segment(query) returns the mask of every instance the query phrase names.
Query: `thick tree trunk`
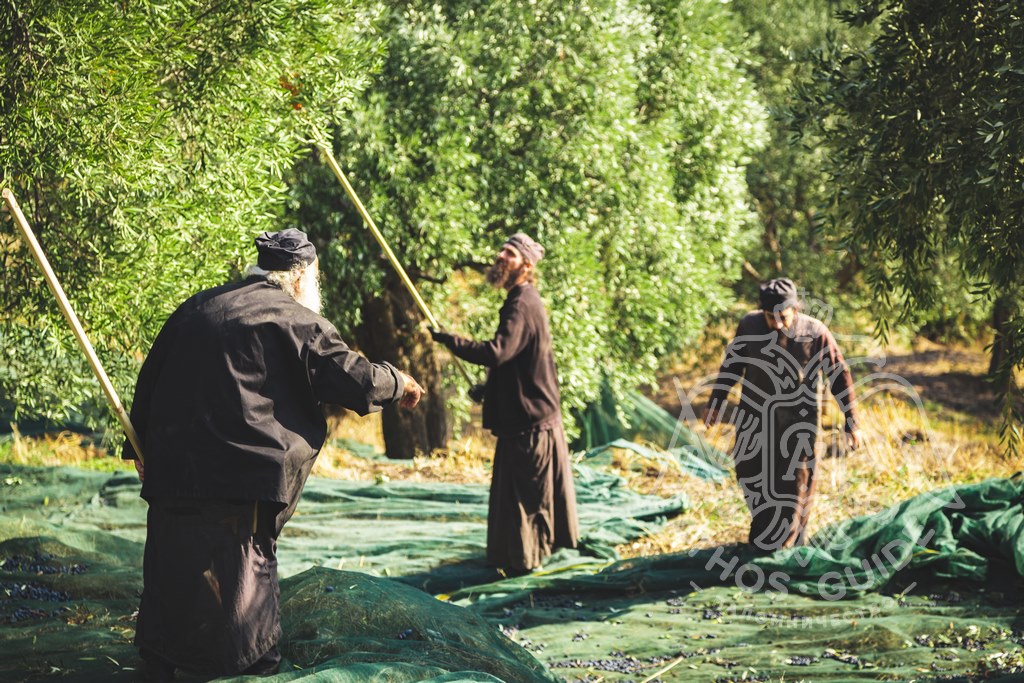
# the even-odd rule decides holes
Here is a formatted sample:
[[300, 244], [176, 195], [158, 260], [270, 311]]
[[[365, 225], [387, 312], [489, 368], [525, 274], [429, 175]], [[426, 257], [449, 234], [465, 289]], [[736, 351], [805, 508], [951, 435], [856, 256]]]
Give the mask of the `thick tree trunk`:
[[430, 454], [433, 450], [446, 447], [450, 433], [449, 424], [441, 382], [441, 367], [430, 336], [421, 326], [422, 317], [411, 296], [399, 282], [388, 282], [382, 296], [368, 302], [363, 309], [363, 322], [356, 334], [362, 351], [371, 359], [388, 361], [415, 378], [427, 392], [414, 410], [401, 409], [394, 405], [385, 407], [382, 417], [386, 453], [390, 458], [409, 459], [418, 454]]

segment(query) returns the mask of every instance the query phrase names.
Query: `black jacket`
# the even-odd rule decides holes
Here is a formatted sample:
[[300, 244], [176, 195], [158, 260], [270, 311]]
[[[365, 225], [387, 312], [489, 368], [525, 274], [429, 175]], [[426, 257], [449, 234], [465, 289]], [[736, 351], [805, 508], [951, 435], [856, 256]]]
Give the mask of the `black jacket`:
[[[326, 423], [321, 407], [323, 403], [339, 404], [362, 415], [377, 411], [404, 395], [404, 379], [390, 363], [374, 364], [348, 348], [329, 321], [300, 305], [277, 286], [259, 277], [203, 291], [184, 302], [166, 321], [140, 371], [130, 417], [140, 438], [146, 465], [142, 497], [272, 501], [293, 506], [326, 436]], [[126, 442], [123, 458], [135, 459], [134, 449]]]
[[541, 299], [535, 287], [528, 283], [521, 283], [510, 290], [500, 311], [498, 328], [493, 339], [484, 343], [457, 337], [449, 338], [446, 343], [455, 355], [469, 362], [489, 367], [483, 405], [483, 426], [499, 437], [519, 435], [533, 429], [551, 426], [561, 421], [560, 394], [547, 316]]

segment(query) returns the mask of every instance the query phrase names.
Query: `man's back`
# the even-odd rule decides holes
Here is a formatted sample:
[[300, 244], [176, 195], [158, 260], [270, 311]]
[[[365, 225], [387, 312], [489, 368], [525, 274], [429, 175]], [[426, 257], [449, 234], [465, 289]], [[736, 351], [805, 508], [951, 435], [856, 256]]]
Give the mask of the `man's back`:
[[[837, 371], [849, 373], [832, 335], [821, 321], [798, 312], [790, 329], [783, 331], [769, 328], [762, 311], [754, 311], [744, 316], [739, 323], [735, 337], [730, 344], [721, 368], [719, 383], [732, 383], [738, 375], [743, 377], [743, 400], [759, 405], [770, 397], [803, 395], [807, 398], [816, 397], [821, 372], [830, 377]], [[724, 398], [724, 394], [718, 394], [715, 399]]]
[[258, 277], [200, 292], [181, 305], [165, 323], [140, 373], [131, 417], [143, 440], [147, 471], [142, 496], [276, 501], [287, 504], [302, 485], [327, 434], [321, 404], [329, 401], [365, 415], [401, 395], [405, 386], [397, 370], [388, 364], [374, 365], [348, 348], [328, 321], [296, 302], [278, 286]]
[[325, 422], [311, 391], [302, 359], [303, 344], [320, 332], [318, 316], [295, 303], [283, 290], [265, 280], [255, 278], [201, 292], [183, 303], [167, 321], [141, 371], [131, 417], [143, 438], [148, 473], [143, 488], [143, 497], [183, 497], [286, 501], [288, 470], [300, 467], [316, 453], [325, 436]]

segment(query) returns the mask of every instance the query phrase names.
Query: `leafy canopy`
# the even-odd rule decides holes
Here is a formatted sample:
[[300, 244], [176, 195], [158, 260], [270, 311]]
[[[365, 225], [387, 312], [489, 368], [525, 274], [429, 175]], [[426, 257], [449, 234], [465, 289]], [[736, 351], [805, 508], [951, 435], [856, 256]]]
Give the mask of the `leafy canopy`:
[[[651, 381], [663, 358], [693, 339], [710, 312], [723, 308], [731, 297], [726, 285], [736, 277], [753, 228], [743, 169], [765, 138], [765, 113], [743, 68], [744, 35], [725, 4], [703, 0], [658, 3], [547, 0], [494, 3], [464, 0], [443, 5], [416, 1], [391, 10], [383, 23], [389, 50], [380, 73], [336, 130], [336, 152], [402, 262], [420, 283], [436, 315], [466, 335], [487, 339], [493, 334], [501, 295], [484, 287], [479, 274], [507, 235], [522, 229], [548, 248], [540, 267], [542, 294], [548, 302], [565, 405], [576, 409], [595, 399], [605, 377], [620, 389]], [[337, 238], [325, 274], [339, 297], [331, 316], [349, 330], [360, 323], [360, 304], [376, 296], [389, 272], [327, 171], [311, 164], [301, 169], [295, 184], [295, 223]]]
[[[174, 0], [145, 3], [51, 0], [34, 0], [0, 5], [0, 171], [3, 185], [14, 190], [120, 394], [132, 388], [141, 356], [171, 309], [199, 288], [221, 282], [252, 258], [252, 238], [259, 230], [274, 229], [287, 191], [281, 177], [299, 153], [309, 120], [325, 122], [336, 116], [365, 84], [383, 47], [373, 29], [379, 9], [363, 0], [274, 0], [256, 3], [233, 0]], [[4, 221], [0, 238], [4, 274], [0, 288], [0, 339], [5, 355], [0, 368], [0, 395], [22, 413], [54, 415], [97, 401], [98, 389], [27, 249], [21, 244], [10, 221]], [[284, 85], [303, 94], [309, 110], [297, 112]], [[90, 417], [103, 416], [101, 406]]]
[[[1017, 2], [871, 0], [842, 15], [850, 26], [872, 26], [877, 35], [864, 50], [833, 43], [819, 58], [813, 87], [806, 90], [803, 116], [828, 144], [835, 209], [849, 245], [858, 252], [878, 304], [881, 328], [919, 310], [936, 306], [943, 291], [933, 269], [938, 262], [959, 268], [978, 293], [1015, 300], [1010, 322], [1002, 329], [1009, 346], [1003, 373], [1024, 362], [1024, 322], [1019, 305], [1024, 276], [1020, 263], [1024, 252], [1024, 113], [1024, 12]], [[1020, 414], [1007, 423], [1008, 437], [1017, 440]]]

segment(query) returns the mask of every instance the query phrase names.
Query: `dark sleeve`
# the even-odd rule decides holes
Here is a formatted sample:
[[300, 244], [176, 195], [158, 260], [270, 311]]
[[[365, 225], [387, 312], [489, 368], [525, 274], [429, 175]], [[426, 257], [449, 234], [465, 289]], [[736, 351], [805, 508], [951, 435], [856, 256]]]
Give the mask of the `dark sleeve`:
[[858, 422], [854, 384], [851, 372], [831, 332], [826, 328], [822, 336], [822, 369], [831, 392], [841, 409], [845, 417], [845, 431], [849, 432], [857, 428]]
[[331, 327], [321, 331], [310, 344], [306, 361], [311, 386], [318, 402], [339, 405], [363, 415], [381, 410], [384, 405], [398, 401], [404, 394], [405, 381], [400, 372], [389, 363], [372, 363], [360, 354], [352, 350], [343, 342], [335, 329]]
[[502, 308], [498, 328], [492, 341], [478, 342], [454, 336], [448, 346], [454, 355], [468, 362], [491, 368], [502, 365], [517, 356], [526, 346], [529, 340], [529, 326], [526, 312], [523, 306], [518, 304]]
[[714, 383], [712, 393], [709, 399], [709, 405], [712, 409], [723, 407], [732, 388], [742, 377], [744, 369], [743, 359], [740, 350], [742, 345], [736, 341], [746, 333], [742, 320], [737, 328], [733, 338], [727, 345], [723, 361], [720, 367]]
[[[144, 429], [148, 423], [154, 387], [159, 376], [168, 350], [173, 347], [174, 327], [176, 315], [172, 314], [161, 329], [143, 363], [137, 379], [129, 415], [129, 419], [138, 437], [140, 445], [145, 443]], [[137, 460], [139, 456], [125, 433], [125, 439], [120, 457], [125, 460]]]

